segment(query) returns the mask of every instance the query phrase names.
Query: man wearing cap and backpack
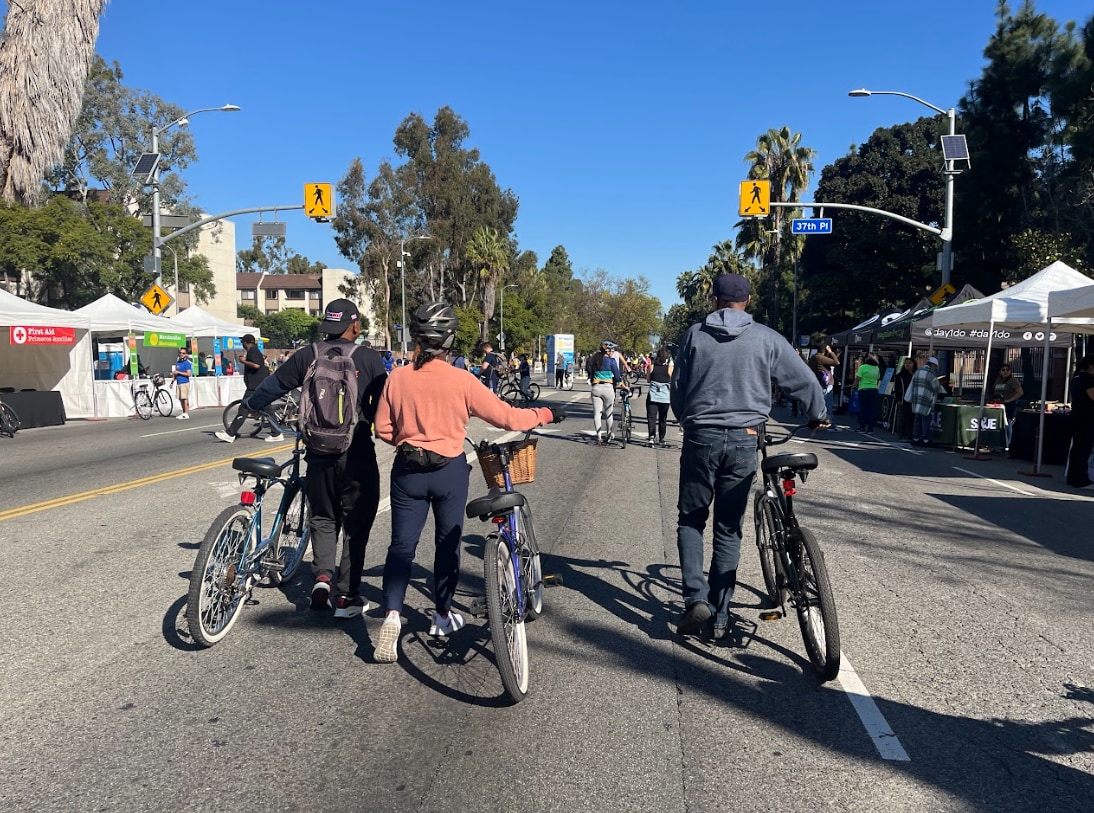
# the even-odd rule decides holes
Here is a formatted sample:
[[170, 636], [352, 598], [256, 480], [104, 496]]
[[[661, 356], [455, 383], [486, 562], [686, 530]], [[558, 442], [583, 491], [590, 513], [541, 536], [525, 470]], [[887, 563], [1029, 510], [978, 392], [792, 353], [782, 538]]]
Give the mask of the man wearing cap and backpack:
[[[380, 479], [371, 429], [379, 396], [388, 375], [377, 351], [354, 344], [362, 332], [358, 307], [344, 298], [328, 303], [319, 330], [326, 339], [298, 350], [241, 405], [247, 409], [260, 410], [292, 390], [301, 387], [300, 428], [306, 448], [307, 484], [315, 582], [311, 595], [312, 610], [326, 610], [330, 605], [332, 586], [336, 619], [360, 616], [369, 606], [359, 595], [366, 546], [379, 503]], [[340, 528], [345, 530], [345, 542], [337, 572], [334, 564]]]

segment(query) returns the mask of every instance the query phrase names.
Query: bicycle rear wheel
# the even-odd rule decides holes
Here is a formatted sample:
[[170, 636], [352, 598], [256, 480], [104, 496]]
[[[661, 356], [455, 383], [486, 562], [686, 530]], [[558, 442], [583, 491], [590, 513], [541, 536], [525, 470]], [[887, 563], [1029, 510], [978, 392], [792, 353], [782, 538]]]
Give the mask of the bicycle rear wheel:
[[295, 574], [304, 558], [310, 539], [309, 525], [310, 509], [302, 481], [291, 492], [287, 491], [283, 497], [278, 513], [282, 515], [274, 520], [276, 524], [280, 518], [280, 524], [276, 538], [272, 539], [269, 549], [281, 569], [271, 570], [267, 573], [271, 583], [276, 584], [289, 581]]
[[137, 413], [142, 420], [148, 420], [152, 417], [153, 407], [151, 398], [147, 391], [139, 389], [134, 397], [134, 402]]
[[754, 501], [754, 516], [756, 539], [761, 567], [769, 601], [777, 608], [785, 602], [786, 594], [785, 578], [781, 572], [779, 560], [778, 541], [783, 532], [783, 523], [778, 508], [767, 494], [758, 492]]
[[13, 408], [6, 404], [0, 403], [0, 434], [5, 434], [13, 438], [21, 425], [18, 417]]
[[840, 666], [840, 647], [838, 623], [835, 604], [822, 552], [812, 532], [800, 527], [800, 561], [797, 567], [797, 588], [795, 600], [799, 623], [809, 658], [819, 678], [823, 681], [832, 680], [838, 674]]
[[519, 554], [521, 562], [522, 587], [526, 597], [526, 620], [532, 620], [542, 615], [544, 584], [540, 551], [536, 542], [530, 509], [526, 505], [518, 507], [516, 513], [517, 529], [519, 544]]
[[229, 506], [215, 519], [200, 546], [190, 577], [186, 615], [189, 630], [195, 642], [208, 648], [225, 637], [239, 617], [247, 593], [241, 580], [246, 576], [238, 571], [251, 530], [253, 511], [241, 506]]
[[484, 573], [487, 611], [492, 641], [498, 668], [506, 692], [514, 702], [519, 702], [527, 696], [529, 684], [527, 643], [524, 622], [517, 598], [517, 581], [519, 577], [514, 569], [508, 546], [499, 534], [492, 534], [487, 537], [484, 550]]
[[541, 387], [536, 383], [533, 382], [528, 385], [528, 397], [525, 399], [529, 402], [534, 402], [539, 400], [541, 393]]
[[222, 415], [222, 420], [225, 430], [229, 430], [238, 413], [241, 411], [247, 412], [247, 416], [241, 426], [236, 436], [256, 437], [261, 431], [264, 423], [261, 417], [256, 417], [254, 413], [250, 413], [241, 408], [242, 398], [230, 403], [225, 409]]
[[166, 389], [157, 389], [153, 400], [156, 411], [163, 417], [169, 417], [173, 414], [174, 402], [170, 394]]

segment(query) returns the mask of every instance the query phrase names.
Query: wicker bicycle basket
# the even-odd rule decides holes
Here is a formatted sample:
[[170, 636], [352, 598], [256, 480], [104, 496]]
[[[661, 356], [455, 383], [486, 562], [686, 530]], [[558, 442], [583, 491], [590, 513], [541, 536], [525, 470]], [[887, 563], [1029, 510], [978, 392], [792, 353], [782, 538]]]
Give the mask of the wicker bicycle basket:
[[[534, 482], [536, 469], [537, 438], [530, 438], [526, 443], [511, 453], [509, 468], [511, 481], [514, 485]], [[484, 478], [488, 487], [504, 488], [504, 474], [499, 456], [489, 450], [476, 447], [476, 452]]]

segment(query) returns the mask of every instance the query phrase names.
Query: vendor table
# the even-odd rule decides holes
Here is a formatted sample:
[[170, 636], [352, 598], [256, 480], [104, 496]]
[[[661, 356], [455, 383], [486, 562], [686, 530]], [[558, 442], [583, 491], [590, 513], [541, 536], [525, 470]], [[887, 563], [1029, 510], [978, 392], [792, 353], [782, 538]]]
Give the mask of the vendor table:
[[21, 391], [0, 393], [0, 399], [15, 411], [19, 419], [21, 428], [31, 428], [64, 424], [66, 419], [64, 406], [60, 392], [53, 391]]
[[[934, 444], [970, 448], [975, 446], [977, 433], [976, 422], [980, 414], [979, 404], [940, 404], [941, 428], [932, 430], [931, 439]], [[1005, 413], [1002, 407], [984, 406], [984, 421], [980, 433], [980, 447], [985, 448], [1003, 448], [1005, 444], [1004, 431]]]
[[[1071, 438], [1070, 414], [1065, 413], [1045, 412], [1044, 441], [1042, 449], [1042, 462], [1047, 465], [1064, 465], [1067, 461]], [[1021, 410], [1017, 413], [1012, 433], [1009, 456], [1013, 458], [1034, 461], [1036, 457], [1037, 434], [1039, 430], [1040, 414], [1037, 410]]]

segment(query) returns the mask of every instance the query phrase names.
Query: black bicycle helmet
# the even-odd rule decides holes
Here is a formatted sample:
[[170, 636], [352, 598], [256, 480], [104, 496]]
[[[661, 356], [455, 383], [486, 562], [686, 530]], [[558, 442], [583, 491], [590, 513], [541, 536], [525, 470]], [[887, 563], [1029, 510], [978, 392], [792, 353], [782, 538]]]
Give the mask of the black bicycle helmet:
[[443, 302], [434, 302], [421, 305], [414, 312], [410, 327], [412, 336], [424, 350], [438, 353], [452, 348], [458, 326], [458, 318], [451, 306]]

